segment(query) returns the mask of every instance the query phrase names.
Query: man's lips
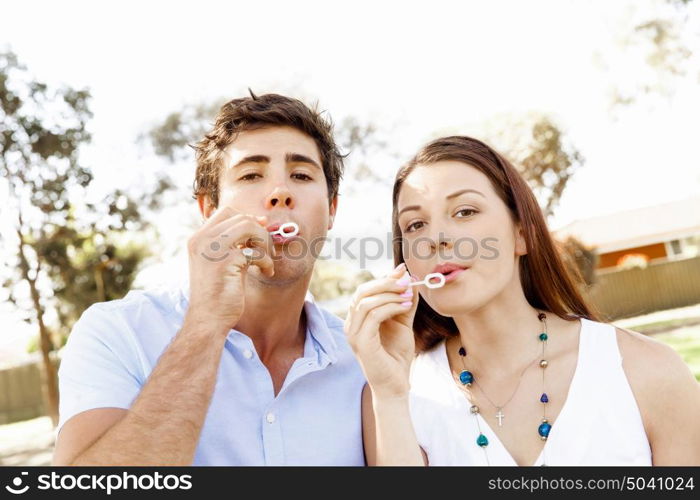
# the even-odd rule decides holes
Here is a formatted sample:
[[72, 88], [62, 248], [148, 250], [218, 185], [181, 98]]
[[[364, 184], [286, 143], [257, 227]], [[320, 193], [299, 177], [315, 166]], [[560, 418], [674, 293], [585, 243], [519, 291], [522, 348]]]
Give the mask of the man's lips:
[[266, 229], [271, 233], [276, 233], [270, 235], [274, 243], [283, 243], [294, 240], [298, 237], [298, 233], [295, 235], [290, 235], [288, 236], [284, 233], [288, 232], [292, 232], [290, 228], [286, 228], [287, 231], [280, 233], [278, 232], [281, 226], [287, 222], [279, 222], [268, 225]]

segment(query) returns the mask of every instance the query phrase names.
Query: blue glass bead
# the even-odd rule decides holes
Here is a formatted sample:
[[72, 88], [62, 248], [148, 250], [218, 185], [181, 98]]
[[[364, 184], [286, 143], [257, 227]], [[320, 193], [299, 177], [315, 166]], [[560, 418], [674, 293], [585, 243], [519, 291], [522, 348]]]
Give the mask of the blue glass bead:
[[474, 380], [473, 374], [466, 370], [464, 370], [460, 373], [459, 378], [461, 383], [468, 386], [471, 385]]
[[548, 403], [549, 401], [548, 397], [546, 393], [543, 393], [540, 399], [541, 402], [544, 403]]
[[478, 446], [483, 447], [481, 448], [488, 446], [489, 443], [487, 438], [485, 435], [481, 434], [480, 434], [476, 441]]
[[548, 335], [546, 333], [542, 333], [539, 335], [539, 339], [544, 342], [545, 341], [548, 339]]
[[547, 438], [550, 432], [552, 427], [550, 423], [544, 422], [539, 426], [538, 431], [539, 435], [543, 438]]

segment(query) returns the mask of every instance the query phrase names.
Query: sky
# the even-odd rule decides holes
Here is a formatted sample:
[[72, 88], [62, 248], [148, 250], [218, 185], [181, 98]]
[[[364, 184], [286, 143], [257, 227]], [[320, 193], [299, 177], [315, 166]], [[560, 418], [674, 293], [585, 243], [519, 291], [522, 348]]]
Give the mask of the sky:
[[[626, 49], [622, 43], [633, 25], [657, 14], [666, 15], [674, 9], [662, 1], [436, 1], [424, 2], [203, 2], [2, 2], [0, 24], [0, 50], [11, 48], [37, 77], [51, 83], [90, 88], [93, 98], [92, 143], [81, 156], [95, 174], [94, 194], [116, 186], [139, 183], [148, 170], [164, 164], [137, 142], [137, 136], [184, 104], [234, 97], [248, 86], [259, 92], [296, 89], [315, 99], [337, 122], [350, 115], [375, 123], [403, 160], [441, 129], [473, 134], [479, 124], [497, 115], [536, 112], [551, 116], [585, 157], [585, 163], [568, 185], [549, 227], [555, 229], [575, 220], [689, 197], [700, 193], [700, 163], [695, 147], [700, 126], [700, 67], [696, 50], [688, 61], [689, 76], [671, 81], [669, 97], [643, 96], [635, 104], [610, 112], [610, 97], [613, 87], [634, 88], [650, 76], [641, 48]], [[330, 236], [347, 237], [364, 233], [370, 220], [378, 237], [389, 229], [390, 189], [382, 186], [342, 197], [336, 227]], [[177, 253], [189, 231], [178, 215], [162, 218], [168, 258]], [[700, 1], [691, 2], [683, 37], [691, 49], [700, 47]], [[145, 287], [182, 268], [182, 258], [147, 269], [140, 282]], [[179, 183], [190, 185], [194, 163], [182, 162], [169, 168]], [[373, 166], [389, 178], [400, 164], [388, 161]], [[180, 209], [196, 220], [195, 202], [184, 201]], [[366, 265], [375, 272], [387, 266], [381, 261]], [[379, 205], [366, 203], [367, 198], [386, 200]]]

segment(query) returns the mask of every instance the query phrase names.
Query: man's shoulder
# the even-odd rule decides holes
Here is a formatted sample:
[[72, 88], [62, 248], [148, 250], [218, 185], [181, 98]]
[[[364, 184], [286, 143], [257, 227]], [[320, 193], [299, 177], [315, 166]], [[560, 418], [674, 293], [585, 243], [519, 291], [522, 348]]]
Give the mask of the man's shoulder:
[[141, 290], [137, 289], [129, 291], [123, 298], [93, 304], [85, 311], [83, 315], [95, 315], [106, 314], [119, 316], [124, 315], [130, 318], [139, 317], [145, 314], [159, 314], [163, 315], [174, 314], [181, 314], [184, 310], [186, 303], [179, 288], [171, 287], [161, 287]]
[[90, 338], [105, 345], [111, 345], [115, 342], [120, 343], [129, 343], [128, 337], [142, 344], [141, 337], [145, 335], [149, 339], [144, 339], [148, 345], [166, 343], [170, 340], [183, 316], [186, 304], [183, 300], [181, 290], [177, 288], [155, 288], [146, 290], [132, 290], [123, 298], [94, 304], [85, 310], [71, 332], [68, 343], [81, 344]]

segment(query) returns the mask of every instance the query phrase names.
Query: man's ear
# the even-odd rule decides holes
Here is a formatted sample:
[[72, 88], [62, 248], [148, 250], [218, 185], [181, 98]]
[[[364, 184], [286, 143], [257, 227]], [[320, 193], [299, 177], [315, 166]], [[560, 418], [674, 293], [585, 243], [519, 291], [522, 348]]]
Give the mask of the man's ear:
[[197, 200], [200, 212], [202, 216], [203, 220], [207, 220], [216, 209], [216, 207], [212, 202], [210, 196], [207, 194], [201, 194], [203, 195], [198, 195]]
[[515, 255], [520, 256], [527, 255], [528, 251], [527, 246], [522, 227], [520, 223], [516, 224], [515, 247]]
[[328, 230], [332, 229], [337, 209], [338, 200], [338, 196], [336, 195], [333, 199], [330, 204], [329, 211], [329, 216], [330, 214], [329, 221]]

